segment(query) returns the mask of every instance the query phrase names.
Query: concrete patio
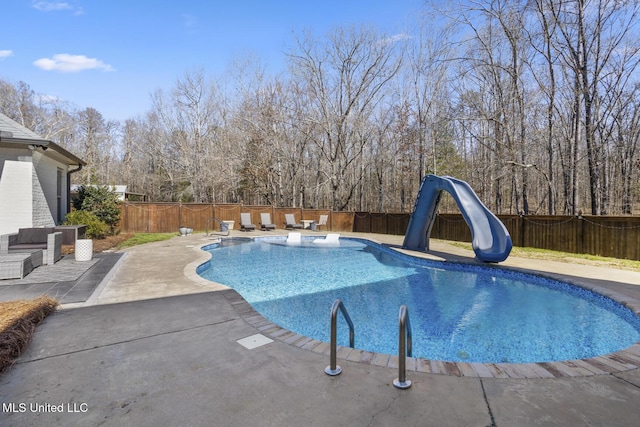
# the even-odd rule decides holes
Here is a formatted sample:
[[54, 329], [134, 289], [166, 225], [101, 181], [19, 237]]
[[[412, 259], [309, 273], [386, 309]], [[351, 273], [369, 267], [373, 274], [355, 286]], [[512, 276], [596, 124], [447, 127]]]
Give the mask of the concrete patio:
[[[522, 368], [503, 369], [503, 378], [483, 378], [470, 371], [437, 373], [420, 371], [418, 365], [406, 374], [413, 384], [409, 390], [397, 390], [391, 383], [399, 374], [392, 357], [384, 363], [359, 361], [362, 355], [351, 351], [341, 352], [342, 375], [330, 377], [323, 372], [329, 361], [326, 346], [283, 330], [261, 318], [234, 291], [201, 279], [195, 273], [195, 267], [209, 258], [198, 248], [212, 239], [199, 234], [127, 249], [85, 300], [66, 304], [40, 326], [29, 348], [15, 366], [0, 376], [0, 399], [3, 403], [0, 425], [16, 426], [87, 425], [258, 425], [379, 426], [394, 425], [475, 426], [582, 425], [627, 426], [637, 424], [640, 401], [640, 344], [624, 352], [620, 369], [604, 369], [600, 375], [584, 367], [551, 373], [549, 378], [521, 378]], [[501, 266], [536, 271], [601, 290], [640, 310], [640, 272], [635, 272], [536, 260], [510, 258]], [[434, 240], [429, 257], [472, 262], [473, 253]], [[236, 341], [260, 334], [274, 341], [249, 350]], [[392, 245], [401, 244], [402, 236], [356, 235]], [[234, 235], [259, 236], [261, 232], [245, 233]], [[90, 266], [77, 280], [92, 272]]]

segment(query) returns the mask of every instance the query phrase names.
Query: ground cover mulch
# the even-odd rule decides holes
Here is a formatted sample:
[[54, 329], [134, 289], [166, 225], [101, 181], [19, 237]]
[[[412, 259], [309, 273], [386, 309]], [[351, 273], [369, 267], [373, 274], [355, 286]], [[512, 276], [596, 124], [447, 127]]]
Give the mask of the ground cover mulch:
[[35, 299], [29, 300], [21, 300], [6, 302], [0, 302], [0, 373], [12, 365], [27, 347], [34, 333], [36, 328], [47, 316], [55, 311], [59, 302], [52, 297], [42, 296]]
[[[112, 250], [118, 247], [118, 245], [132, 237], [134, 233], [119, 233], [112, 236], [107, 236], [102, 239], [93, 239], [93, 253], [99, 253]], [[75, 245], [62, 245], [62, 253], [66, 255], [75, 253]]]

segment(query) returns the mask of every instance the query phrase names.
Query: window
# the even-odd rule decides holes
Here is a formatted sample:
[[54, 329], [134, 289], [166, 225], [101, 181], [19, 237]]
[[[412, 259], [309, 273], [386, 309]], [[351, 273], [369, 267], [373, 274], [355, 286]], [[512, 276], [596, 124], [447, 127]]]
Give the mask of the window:
[[61, 223], [63, 218], [66, 211], [63, 211], [63, 199], [62, 195], [63, 191], [63, 169], [57, 169], [57, 186], [56, 190], [57, 198], [57, 216], [56, 221], [59, 225]]

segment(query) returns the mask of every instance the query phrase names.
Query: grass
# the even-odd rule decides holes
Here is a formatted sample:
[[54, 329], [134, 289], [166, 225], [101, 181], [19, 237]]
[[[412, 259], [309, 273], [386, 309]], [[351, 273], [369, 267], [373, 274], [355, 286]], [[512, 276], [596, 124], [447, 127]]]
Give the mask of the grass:
[[48, 315], [54, 312], [58, 305], [58, 301], [50, 297], [42, 296], [32, 300], [22, 300], [7, 302], [0, 302], [0, 373], [12, 365], [27, 347], [36, 328]]
[[[611, 268], [634, 271], [640, 271], [640, 261], [614, 258], [585, 254], [579, 254], [527, 247], [513, 247], [510, 256], [533, 259], [540, 259], [586, 265], [593, 265]], [[471, 244], [467, 243], [448, 241], [448, 243], [454, 246], [470, 250], [472, 250]]]
[[176, 236], [176, 233], [136, 233], [129, 238], [119, 243], [116, 247], [118, 249], [122, 249], [143, 244], [161, 241], [167, 240], [172, 238]]

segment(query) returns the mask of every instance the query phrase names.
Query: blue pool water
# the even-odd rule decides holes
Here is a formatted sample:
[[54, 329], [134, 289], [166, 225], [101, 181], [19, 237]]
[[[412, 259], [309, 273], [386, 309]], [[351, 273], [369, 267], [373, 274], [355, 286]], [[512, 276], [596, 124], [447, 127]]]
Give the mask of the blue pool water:
[[[213, 258], [198, 268], [198, 273], [206, 279], [230, 286], [238, 292], [263, 316], [278, 325], [302, 335], [329, 342], [330, 307], [336, 298], [342, 300], [355, 326], [356, 348], [380, 353], [398, 354], [398, 312], [401, 305], [407, 305], [412, 327], [414, 357], [449, 361], [525, 363], [586, 358], [618, 351], [640, 340], [640, 317], [616, 302], [587, 290], [551, 280], [496, 268], [435, 262], [408, 256], [371, 242], [341, 238], [339, 246], [324, 247], [305, 239], [299, 246], [287, 245], [281, 236], [253, 240], [234, 239], [206, 247]], [[337, 344], [348, 345], [348, 327], [339, 315]]]

